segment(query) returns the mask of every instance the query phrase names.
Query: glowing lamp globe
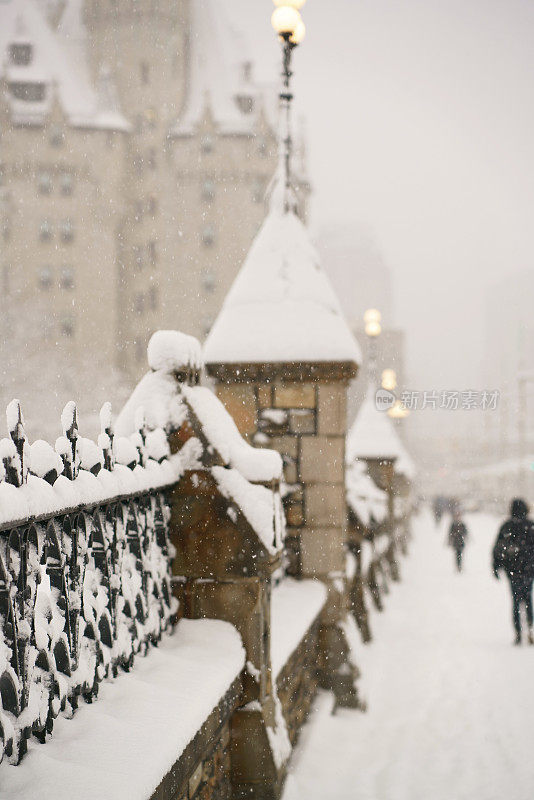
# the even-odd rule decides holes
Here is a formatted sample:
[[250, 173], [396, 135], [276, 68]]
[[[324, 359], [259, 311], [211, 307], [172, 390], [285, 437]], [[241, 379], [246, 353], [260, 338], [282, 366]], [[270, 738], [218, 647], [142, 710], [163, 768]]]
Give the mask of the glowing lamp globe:
[[382, 388], [393, 392], [397, 385], [396, 374], [394, 370], [388, 368], [383, 370], [382, 375]]
[[290, 42], [295, 45], [298, 45], [304, 40], [306, 32], [306, 27], [304, 23], [301, 19], [290, 38]]
[[393, 419], [403, 419], [409, 415], [409, 410], [402, 404], [400, 400], [397, 400], [391, 408], [387, 412], [388, 416]]
[[275, 9], [271, 18], [271, 24], [277, 34], [283, 37], [290, 37], [294, 35], [299, 25], [302, 21], [299, 11], [292, 7], [287, 5], [283, 5]]
[[376, 337], [380, 335], [381, 331], [381, 326], [379, 321], [371, 320], [365, 324], [365, 332], [367, 336], [372, 337]]
[[372, 308], [365, 311], [364, 316], [364, 320], [365, 324], [373, 322], [380, 323], [381, 321], [381, 314], [379, 310]]

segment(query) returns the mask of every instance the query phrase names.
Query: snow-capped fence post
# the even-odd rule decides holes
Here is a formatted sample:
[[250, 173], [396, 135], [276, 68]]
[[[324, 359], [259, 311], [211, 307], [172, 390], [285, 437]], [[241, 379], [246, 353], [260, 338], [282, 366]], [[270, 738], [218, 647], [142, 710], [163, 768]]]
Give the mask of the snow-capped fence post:
[[16, 458], [12, 455], [9, 459], [9, 464], [6, 468], [8, 472], [8, 479], [15, 485], [19, 486], [26, 482], [28, 470], [27, 461], [27, 442], [24, 427], [24, 421], [19, 400], [15, 399], [8, 404], [6, 411], [7, 426], [9, 434], [14, 446]]
[[345, 321], [337, 299], [301, 221], [291, 211], [277, 206], [275, 189], [271, 210], [260, 230], [207, 339], [204, 352], [207, 372], [216, 382], [217, 394], [232, 415], [241, 433], [257, 445], [276, 448], [285, 461], [285, 505], [288, 528], [286, 540], [287, 572], [299, 578], [320, 578], [328, 588], [328, 600], [324, 610], [319, 634], [322, 645], [318, 665], [322, 685], [333, 690], [339, 705], [360, 706], [355, 682], [357, 676], [350, 645], [347, 584], [345, 568], [346, 509], [345, 483], [346, 392], [349, 381], [355, 377], [360, 357], [358, 346]]
[[395, 465], [396, 457], [392, 456], [384, 456], [386, 457], [366, 458], [365, 461], [371, 477], [378, 487], [386, 493], [387, 499], [387, 517], [384, 528], [385, 532], [389, 539], [389, 545], [385, 551], [384, 556], [388, 564], [388, 569], [392, 580], [396, 581], [400, 580], [400, 571], [399, 567], [396, 537], [396, 526], [394, 508], [394, 487]]
[[380, 531], [389, 537], [389, 544], [383, 551], [381, 557], [388, 564], [387, 568], [388, 576], [394, 580], [400, 580], [399, 555], [407, 549], [408, 523], [405, 517], [410, 505], [410, 484], [415, 474], [415, 467], [390, 418], [382, 411], [377, 408], [375, 394], [376, 390], [374, 386], [370, 385], [347, 437], [347, 458], [349, 481], [351, 474], [358, 471], [364, 465], [369, 477], [387, 496], [387, 518], [381, 525]]
[[214, 618], [231, 623], [240, 634], [246, 653], [246, 669], [242, 676], [242, 693], [231, 719], [231, 779], [234, 796], [275, 797], [279, 793], [291, 747], [286, 726], [271, 675], [271, 591], [273, 574], [282, 569], [284, 522], [279, 488], [283, 462], [277, 452], [253, 448], [244, 441], [230, 416], [211, 390], [198, 385], [201, 361], [199, 343], [176, 331], [159, 331], [149, 340], [148, 359], [151, 370], [137, 386], [118, 419], [116, 429], [118, 434], [135, 433], [139, 427], [138, 408], [143, 403], [148, 429], [157, 420], [164, 423], [171, 450], [183, 459], [184, 473], [172, 492], [171, 540], [176, 552], [173, 565], [175, 594], [179, 602], [179, 616], [193, 619]]

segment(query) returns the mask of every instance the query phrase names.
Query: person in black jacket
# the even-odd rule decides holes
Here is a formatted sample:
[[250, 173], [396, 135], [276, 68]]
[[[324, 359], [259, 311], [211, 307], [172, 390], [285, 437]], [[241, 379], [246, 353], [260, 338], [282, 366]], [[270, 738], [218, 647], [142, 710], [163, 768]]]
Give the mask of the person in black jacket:
[[505, 571], [508, 576], [511, 588], [513, 604], [513, 623], [516, 634], [515, 645], [521, 644], [521, 606], [524, 605], [528, 627], [528, 642], [534, 645], [532, 590], [534, 579], [534, 524], [528, 517], [528, 507], [524, 500], [517, 498], [511, 502], [510, 518], [506, 520], [500, 529], [493, 551], [493, 570], [495, 577], [499, 579], [499, 569]]
[[449, 531], [448, 540], [449, 544], [455, 552], [456, 556], [456, 565], [459, 573], [462, 569], [462, 555], [468, 535], [467, 528], [461, 517], [461, 514], [458, 508], [456, 507], [453, 513], [453, 519]]

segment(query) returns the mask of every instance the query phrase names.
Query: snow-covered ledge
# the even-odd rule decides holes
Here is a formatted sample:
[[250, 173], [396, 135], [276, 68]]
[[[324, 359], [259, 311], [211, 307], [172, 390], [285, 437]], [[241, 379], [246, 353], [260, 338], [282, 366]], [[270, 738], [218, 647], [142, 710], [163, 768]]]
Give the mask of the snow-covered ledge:
[[87, 800], [110, 798], [117, 800], [148, 800], [240, 674], [245, 662], [245, 653], [239, 635], [229, 623], [212, 620], [181, 620], [172, 636], [165, 636], [159, 647], [137, 662], [135, 670], [103, 684], [97, 704], [81, 706], [71, 721], [59, 717], [54, 728], [54, 736], [45, 746], [32, 742], [23, 763], [17, 767], [4, 762], [0, 767], [1, 800], [38, 797], [42, 800]]
[[276, 680], [281, 671], [291, 656], [295, 652], [320, 613], [327, 599], [327, 590], [325, 584], [316, 580], [305, 580], [299, 581], [287, 578], [273, 589], [271, 597], [271, 664], [273, 679]]

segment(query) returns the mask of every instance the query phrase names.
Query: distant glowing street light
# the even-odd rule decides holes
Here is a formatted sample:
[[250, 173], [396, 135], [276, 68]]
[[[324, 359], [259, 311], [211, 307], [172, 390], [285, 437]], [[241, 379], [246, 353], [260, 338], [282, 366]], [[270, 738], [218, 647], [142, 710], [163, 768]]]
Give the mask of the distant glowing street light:
[[382, 373], [382, 388], [389, 391], [394, 391], [397, 386], [397, 379], [396, 374], [394, 370], [389, 368], [385, 368]]
[[404, 406], [400, 400], [397, 400], [393, 405], [387, 412], [389, 417], [396, 420], [400, 420], [406, 418], [410, 413], [408, 409]]
[[373, 338], [379, 336], [381, 332], [381, 313], [376, 309], [368, 309], [364, 314], [365, 331], [366, 335]]

